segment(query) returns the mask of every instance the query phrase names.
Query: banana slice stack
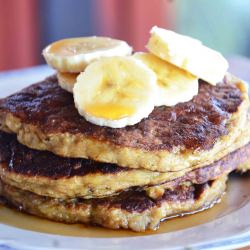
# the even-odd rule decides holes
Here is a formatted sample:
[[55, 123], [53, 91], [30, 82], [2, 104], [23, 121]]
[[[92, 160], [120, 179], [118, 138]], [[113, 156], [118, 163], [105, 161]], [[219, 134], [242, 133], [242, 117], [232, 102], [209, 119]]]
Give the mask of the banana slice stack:
[[87, 37], [66, 39], [53, 43], [44, 49], [43, 54], [47, 63], [58, 71], [57, 75], [59, 85], [67, 91], [73, 93], [75, 104], [80, 115], [93, 124], [115, 128], [120, 128], [138, 123], [149, 115], [156, 106], [173, 106], [179, 103], [190, 101], [198, 92], [198, 78], [202, 79], [208, 83], [214, 85], [223, 79], [228, 68], [228, 63], [220, 53], [205, 46], [198, 40], [156, 27], [152, 27], [151, 36], [146, 47], [150, 51], [146, 53], [138, 52], [132, 55], [132, 48], [124, 41], [103, 37]]
[[185, 70], [211, 84], [216, 85], [224, 76], [228, 68], [228, 63], [224, 57], [220, 53], [205, 46], [198, 40], [182, 35], [176, 33], [172, 31], [166, 30], [155, 26], [150, 30], [151, 36], [148, 43], [146, 47], [151, 53], [168, 62], [176, 66]]
[[84, 71], [87, 66], [91, 63], [103, 57], [122, 56], [130, 55], [132, 53], [132, 49], [126, 42], [119, 40], [113, 39], [106, 37], [99, 37], [93, 36], [91, 37], [86, 37], [65, 39], [57, 41], [46, 47], [43, 51], [43, 55], [48, 65], [57, 70], [58, 81], [61, 87], [69, 92], [73, 92], [73, 87], [77, 77], [79, 73]]

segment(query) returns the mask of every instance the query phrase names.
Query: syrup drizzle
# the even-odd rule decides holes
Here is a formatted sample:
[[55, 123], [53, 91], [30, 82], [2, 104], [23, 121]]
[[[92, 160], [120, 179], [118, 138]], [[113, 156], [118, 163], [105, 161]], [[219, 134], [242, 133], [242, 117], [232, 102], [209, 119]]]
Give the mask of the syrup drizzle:
[[112, 237], [131, 237], [145, 235], [160, 234], [184, 229], [202, 224], [224, 216], [236, 210], [250, 202], [250, 175], [242, 177], [236, 176], [231, 177], [228, 184], [227, 193], [222, 198], [221, 202], [210, 209], [190, 215], [184, 214], [177, 218], [170, 217], [163, 219], [158, 230], [152, 231], [147, 231], [143, 233], [138, 233], [126, 230], [113, 230], [79, 224], [70, 225], [51, 221], [37, 217], [21, 213], [0, 205], [0, 223], [6, 224], [11, 226], [28, 230], [53, 234], [57, 234], [66, 236], [87, 237], [103, 237], [107, 238]]

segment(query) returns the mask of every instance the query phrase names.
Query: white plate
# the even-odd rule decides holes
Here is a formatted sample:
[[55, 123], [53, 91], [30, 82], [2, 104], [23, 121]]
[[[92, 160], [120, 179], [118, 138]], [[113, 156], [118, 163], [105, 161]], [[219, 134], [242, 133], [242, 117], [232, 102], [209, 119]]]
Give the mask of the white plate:
[[[172, 220], [162, 223], [160, 230], [154, 233], [138, 234], [126, 231], [115, 231], [103, 229], [97, 229], [76, 225], [67, 225], [48, 221], [19, 213], [0, 206], [0, 249], [16, 249], [20, 250], [39, 249], [110, 249], [115, 250], [152, 249], [232, 249], [250, 245], [250, 175], [241, 178], [237, 177], [230, 178], [228, 192], [222, 199], [222, 203], [207, 211], [194, 215], [178, 219]], [[35, 67], [35, 68], [12, 72], [0, 73], [0, 97], [3, 97], [47, 76], [53, 72], [45, 66]]]

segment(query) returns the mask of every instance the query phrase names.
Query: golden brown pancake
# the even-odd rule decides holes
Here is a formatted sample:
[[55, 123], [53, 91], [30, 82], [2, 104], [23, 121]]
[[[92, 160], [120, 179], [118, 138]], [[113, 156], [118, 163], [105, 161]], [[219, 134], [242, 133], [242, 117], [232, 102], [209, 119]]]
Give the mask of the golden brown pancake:
[[51, 198], [34, 194], [0, 182], [0, 193], [6, 200], [8, 204], [13, 206], [22, 211], [28, 213], [53, 220], [69, 223], [78, 223], [93, 224], [114, 229], [122, 228], [129, 229], [136, 231], [144, 231], [147, 229], [153, 229], [157, 228], [161, 220], [167, 217], [179, 216], [188, 213], [194, 213], [209, 208], [217, 202], [218, 202], [225, 190], [226, 175], [216, 180], [197, 185], [193, 185], [189, 183], [184, 183], [173, 189], [165, 189], [163, 194], [160, 198], [154, 199], [148, 197], [145, 191], [125, 191], [118, 195], [106, 198], [94, 199], [90, 199], [86, 200], [79, 198], [67, 200]]
[[[199, 168], [193, 169], [186, 169], [182, 171], [174, 172], [167, 172], [163, 173], [150, 171], [142, 169], [135, 169], [120, 167], [114, 164], [102, 163], [86, 159], [74, 158], [64, 158], [47, 151], [40, 151], [28, 148], [20, 144], [16, 139], [16, 135], [0, 132], [0, 177], [4, 182], [21, 189], [33, 192], [40, 195], [66, 199], [67, 198], [82, 197], [86, 199], [102, 197], [114, 195], [128, 189], [135, 188], [144, 188], [151, 197], [155, 197], [162, 193], [162, 188], [178, 186], [180, 183], [188, 181], [195, 184], [201, 184], [227, 174], [237, 168], [238, 165], [242, 165], [250, 159], [250, 143], [229, 154], [221, 159], [209, 165]], [[246, 135], [243, 134], [237, 144], [241, 143], [246, 139]], [[154, 186], [165, 183], [161, 188]]]
[[178, 104], [173, 107], [156, 107], [149, 117], [134, 125], [119, 129], [97, 126], [86, 121], [83, 117], [79, 115], [74, 105], [73, 96], [59, 87], [56, 77], [49, 78], [44, 81], [29, 87], [0, 101], [0, 122], [2, 129], [16, 133], [20, 142], [31, 148], [42, 150], [47, 150], [64, 157], [90, 158], [97, 161], [113, 163], [123, 167], [140, 168], [161, 172], [176, 171], [195, 166], [202, 166], [207, 165], [235, 150], [233, 143], [242, 131], [245, 125], [248, 103], [247, 88], [241, 80], [228, 77], [214, 87], [200, 80], [199, 93], [191, 101]]

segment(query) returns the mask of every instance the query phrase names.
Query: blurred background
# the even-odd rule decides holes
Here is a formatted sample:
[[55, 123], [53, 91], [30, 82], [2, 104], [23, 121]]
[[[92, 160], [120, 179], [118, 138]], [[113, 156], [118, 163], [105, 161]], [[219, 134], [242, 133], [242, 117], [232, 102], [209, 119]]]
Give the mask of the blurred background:
[[42, 49], [48, 44], [56, 40], [68, 37], [87, 36], [95, 35], [108, 36], [125, 40], [137, 50], [144, 51], [150, 28], [155, 25], [165, 28], [174, 30], [183, 34], [189, 35], [199, 39], [206, 45], [222, 52], [226, 56], [239, 55], [250, 57], [250, 0], [215, 0], [217, 1], [205, 0], [117, 0], [0, 0], [0, 71], [19, 68], [27, 67], [44, 63], [41, 53]]

